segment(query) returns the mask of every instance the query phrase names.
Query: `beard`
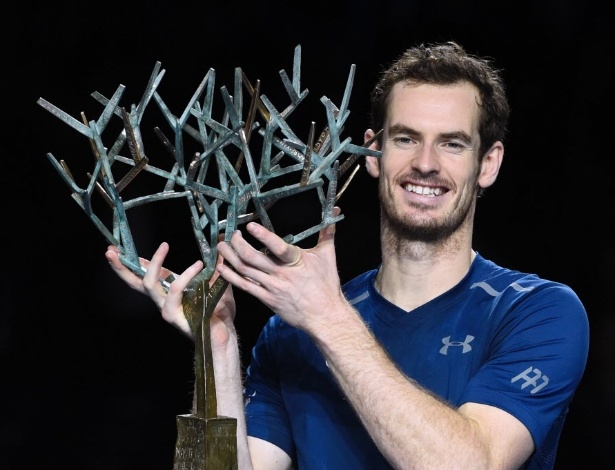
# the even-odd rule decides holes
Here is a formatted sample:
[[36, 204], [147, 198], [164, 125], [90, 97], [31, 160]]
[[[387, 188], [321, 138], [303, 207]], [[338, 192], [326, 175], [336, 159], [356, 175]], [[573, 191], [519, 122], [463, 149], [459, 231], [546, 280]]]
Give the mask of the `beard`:
[[[413, 206], [419, 212], [412, 215], [404, 214], [397, 210], [393, 196], [387, 192], [382, 178], [379, 185], [379, 193], [381, 212], [381, 234], [383, 241], [396, 244], [402, 241], [415, 242], [423, 242], [433, 244], [438, 244], [448, 239], [461, 228], [471, 215], [477, 191], [468, 192], [457, 201], [452, 211], [442, 219], [435, 219], [428, 216], [429, 207]], [[476, 183], [474, 187], [478, 187]]]

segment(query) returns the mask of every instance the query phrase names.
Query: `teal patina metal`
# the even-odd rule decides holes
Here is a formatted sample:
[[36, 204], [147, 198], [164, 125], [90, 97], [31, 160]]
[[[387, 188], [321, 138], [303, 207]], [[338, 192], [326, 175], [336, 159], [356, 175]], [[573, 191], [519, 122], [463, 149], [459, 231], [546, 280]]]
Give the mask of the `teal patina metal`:
[[[104, 107], [97, 120], [75, 119], [41, 97], [37, 103], [89, 140], [94, 159], [87, 185], [80, 187], [64, 161], [58, 161], [50, 152], [46, 156], [71, 190], [73, 198], [111, 245], [119, 247], [121, 262], [139, 276], [144, 275], [128, 220], [129, 211], [136, 207], [165, 200], [184, 199], [189, 207], [193, 232], [205, 267], [185, 291], [183, 307], [195, 341], [195, 408], [192, 414], [178, 416], [174, 469], [237, 469], [236, 420], [216, 414], [216, 397], [209, 332], [209, 319], [227, 284], [220, 278], [210, 285], [216, 264], [218, 239], [223, 233], [226, 240], [243, 224], [255, 219], [275, 233], [275, 228], [267, 212], [277, 201], [310, 191], [316, 192], [321, 208], [320, 222], [297, 233], [283, 236], [288, 243], [294, 244], [343, 219], [343, 215], [333, 216], [333, 207], [354, 175], [347, 176], [340, 192], [338, 186], [344, 174], [364, 155], [380, 156], [380, 152], [352, 144], [350, 138], [341, 139], [343, 127], [350, 113], [348, 107], [356, 66], [351, 66], [342, 101], [339, 107], [324, 95], [320, 100], [325, 107], [326, 125], [315, 142], [315, 123], [311, 123], [308, 138], [304, 141], [289, 127], [288, 118], [309, 93], [300, 86], [301, 46], [296, 46], [294, 54], [292, 78], [282, 69], [280, 75], [290, 103], [280, 112], [266, 96], [260, 93], [260, 80], [252, 85], [240, 67], [235, 70], [232, 96], [223, 85], [219, 93], [225, 107], [220, 120], [214, 119], [215, 70], [209, 70], [179, 116], [173, 113], [157, 91], [165, 72], [158, 61], [155, 66], [140, 102], [127, 108], [119, 105], [126, 87], [120, 85], [110, 99], [95, 91], [90, 95]], [[145, 150], [142, 128], [143, 118], [151, 103], [155, 103], [170, 131], [170, 138], [158, 126], [152, 129], [169, 157], [166, 169], [152, 164]], [[127, 186], [143, 174], [151, 174], [160, 179], [161, 189], [127, 199], [121, 196]], [[96, 212], [94, 198], [101, 198], [110, 212], [110, 223], [105, 224]], [[188, 159], [186, 138], [199, 149]], [[292, 182], [280, 186], [274, 183], [288, 179]], [[172, 278], [160, 281], [167, 289]], [[121, 126], [111, 126], [114, 119], [120, 119]], [[257, 146], [255, 136], [261, 137]]]

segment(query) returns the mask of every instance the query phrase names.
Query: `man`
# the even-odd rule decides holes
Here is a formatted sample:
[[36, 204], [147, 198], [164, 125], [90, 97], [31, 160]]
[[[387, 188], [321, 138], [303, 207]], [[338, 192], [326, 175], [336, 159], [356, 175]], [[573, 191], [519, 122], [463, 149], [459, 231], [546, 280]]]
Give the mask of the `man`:
[[[365, 131], [366, 142], [381, 128], [384, 134], [372, 144], [383, 156], [366, 158], [367, 172], [379, 181], [382, 264], [340, 287], [334, 247], [334, 225], [321, 231], [316, 247], [305, 250], [287, 243], [255, 222], [245, 228], [269, 253], [254, 249], [237, 230], [229, 242], [219, 244], [218, 275], [260, 300], [274, 312], [254, 348], [243, 391], [237, 337], [233, 324], [235, 307], [229, 287], [213, 316], [211, 330], [219, 414], [237, 418], [239, 468], [271, 469], [381, 469], [553, 469], [557, 444], [570, 401], [582, 377], [588, 353], [588, 321], [582, 302], [568, 286], [498, 266], [472, 250], [473, 222], [478, 195], [495, 182], [502, 162], [509, 109], [500, 75], [489, 61], [469, 55], [458, 44], [448, 43], [410, 48], [382, 74], [372, 93], [372, 129]], [[171, 273], [162, 266], [169, 247], [164, 242], [154, 255], [142, 281], [122, 265], [113, 246], [106, 256], [122, 280], [153, 298], [166, 320], [189, 332], [181, 307], [182, 291], [203, 266], [200, 260], [177, 277], [166, 294], [158, 281]]]

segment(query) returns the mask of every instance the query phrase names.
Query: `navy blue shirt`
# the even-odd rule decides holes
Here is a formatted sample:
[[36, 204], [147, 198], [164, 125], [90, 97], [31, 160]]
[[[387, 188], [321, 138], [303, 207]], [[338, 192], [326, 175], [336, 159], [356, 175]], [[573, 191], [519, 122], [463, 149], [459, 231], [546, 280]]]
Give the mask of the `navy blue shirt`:
[[[589, 328], [586, 312], [580, 300], [568, 286], [527, 274], [503, 268], [477, 255], [467, 275], [454, 288], [408, 313], [383, 298], [373, 286], [377, 270], [367, 271], [343, 286], [343, 292], [392, 359], [405, 374], [455, 407], [470, 402], [486, 404], [502, 409], [519, 419], [528, 429], [537, 448], [523, 469], [553, 469], [557, 445], [570, 402], [583, 374], [589, 347]], [[332, 376], [321, 353], [305, 333], [287, 324], [274, 314], [264, 328], [252, 352], [252, 359], [247, 371], [245, 391], [248, 434], [271, 442], [289, 454], [299, 469], [386, 469], [391, 468], [370, 438]]]

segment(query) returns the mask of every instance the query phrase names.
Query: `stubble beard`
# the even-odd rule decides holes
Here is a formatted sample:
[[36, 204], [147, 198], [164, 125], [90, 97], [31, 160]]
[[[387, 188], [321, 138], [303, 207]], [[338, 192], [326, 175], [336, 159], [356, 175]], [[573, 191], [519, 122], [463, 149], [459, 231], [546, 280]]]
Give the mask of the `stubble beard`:
[[397, 210], [393, 197], [387, 191], [382, 181], [380, 181], [379, 188], [381, 215], [381, 236], [384, 245], [394, 246], [408, 242], [420, 242], [431, 245], [442, 245], [453, 236], [468, 219], [472, 210], [476, 192], [468, 195], [459, 200], [451, 212], [442, 219], [436, 219], [428, 216], [428, 207], [413, 206], [418, 212], [413, 215], [403, 214]]

